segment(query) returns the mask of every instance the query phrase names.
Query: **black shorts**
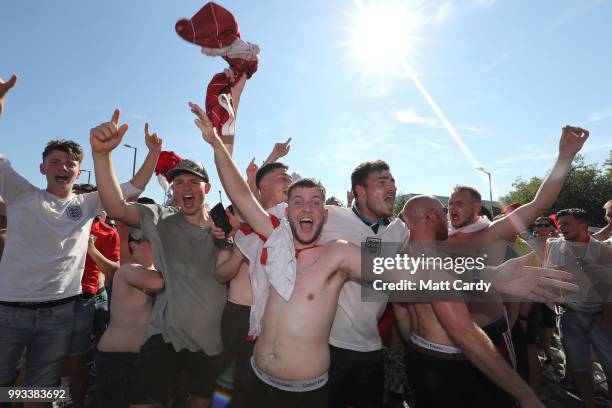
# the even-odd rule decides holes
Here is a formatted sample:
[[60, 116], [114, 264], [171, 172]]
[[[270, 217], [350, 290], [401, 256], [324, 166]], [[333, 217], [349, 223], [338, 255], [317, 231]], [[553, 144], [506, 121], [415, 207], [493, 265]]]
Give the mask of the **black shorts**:
[[129, 393], [132, 381], [133, 372], [137, 361], [138, 353], [120, 352], [104, 352], [96, 350], [95, 355], [96, 377], [96, 407], [103, 408], [109, 407], [118, 408], [127, 408], [129, 405]]
[[542, 308], [547, 306], [537, 303], [533, 303], [529, 314], [527, 318], [526, 330], [524, 334], [526, 343], [529, 344], [536, 344], [538, 339], [541, 325], [542, 317]]
[[459, 408], [516, 408], [515, 400], [508, 394], [487, 378], [466, 359], [456, 360], [437, 357], [419, 352], [413, 344], [407, 344], [405, 352], [405, 367], [409, 385], [415, 390], [415, 408], [444, 408], [448, 407]]
[[383, 405], [385, 377], [383, 349], [369, 352], [361, 352], [330, 346], [330, 362], [329, 379], [331, 399], [331, 407], [336, 408], [343, 408], [350, 405], [355, 408], [377, 408]]
[[215, 383], [223, 368], [224, 360], [222, 355], [208, 356], [202, 351], [192, 352], [187, 350], [175, 351], [173, 345], [165, 342], [160, 334], [149, 338], [141, 348], [136, 364], [130, 395], [130, 404], [146, 404], [157, 403], [163, 406], [167, 405], [168, 388], [177, 378], [180, 371], [185, 371], [187, 392], [191, 395], [204, 398], [210, 398], [214, 389]]
[[240, 382], [241, 386], [236, 388], [234, 394], [230, 403], [229, 408], [328, 408], [330, 399], [329, 394], [329, 382], [322, 387], [315, 390], [304, 392], [293, 392], [282, 390], [267, 384], [259, 379], [252, 368], [244, 371], [243, 377]]
[[221, 330], [222, 339], [227, 362], [230, 363], [235, 360], [239, 362], [248, 361], [253, 354], [254, 342], [247, 341], [249, 326], [250, 311], [251, 307], [237, 304], [228, 301], [224, 309], [222, 317]]

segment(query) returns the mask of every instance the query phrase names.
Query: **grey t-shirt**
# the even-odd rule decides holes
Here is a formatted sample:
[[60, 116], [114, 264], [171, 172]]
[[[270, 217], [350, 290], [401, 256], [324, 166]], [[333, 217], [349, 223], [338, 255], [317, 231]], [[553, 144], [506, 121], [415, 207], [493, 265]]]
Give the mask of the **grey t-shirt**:
[[203, 351], [208, 355], [217, 355], [223, 351], [221, 336], [221, 319], [227, 296], [226, 286], [215, 279], [215, 265], [218, 252], [210, 228], [205, 229], [186, 221], [179, 208], [156, 205], [135, 204], [140, 212], [140, 227], [143, 232], [143, 236], [151, 242], [156, 270], [161, 272], [165, 280], [165, 289], [156, 295], [151, 317], [151, 321], [145, 332], [144, 341], [156, 334], [161, 334], [166, 342], [171, 342], [175, 350]]

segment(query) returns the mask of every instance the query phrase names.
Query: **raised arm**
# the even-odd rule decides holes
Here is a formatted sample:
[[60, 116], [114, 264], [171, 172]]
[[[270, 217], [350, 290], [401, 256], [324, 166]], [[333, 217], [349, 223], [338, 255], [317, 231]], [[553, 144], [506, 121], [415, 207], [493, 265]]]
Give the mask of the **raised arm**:
[[540, 216], [552, 206], [563, 186], [575, 155], [579, 152], [583, 145], [590, 135], [588, 131], [578, 127], [565, 126], [562, 130], [562, 133], [559, 144], [559, 155], [551, 171], [541, 185], [532, 201], [520, 207], [507, 216], [491, 224], [489, 228], [489, 232], [502, 240], [510, 240], [518, 233], [523, 231], [539, 216]]
[[130, 226], [137, 227], [139, 224], [139, 212], [134, 206], [126, 204], [117, 180], [111, 157], [111, 153], [120, 143], [128, 128], [127, 124], [118, 125], [120, 111], [116, 109], [110, 122], [105, 122], [90, 130], [90, 142], [92, 149], [92, 154], [97, 185], [101, 202], [109, 217], [121, 221]]
[[276, 143], [274, 146], [272, 151], [264, 162], [263, 165], [270, 163], [276, 162], [281, 158], [287, 155], [290, 149], [290, 143], [292, 138], [290, 136], [285, 143]]
[[245, 181], [241, 176], [239, 171], [221, 140], [214, 130], [213, 126], [205, 112], [197, 104], [189, 103], [191, 110], [197, 117], [195, 122], [202, 132], [203, 139], [212, 146], [214, 154], [216, 167], [222, 184], [230, 200], [253, 230], [262, 235], [267, 237], [272, 233], [273, 228], [268, 215], [263, 209], [254, 197]]
[[523, 407], [544, 406], [530, 388], [504, 359], [484, 331], [473, 322], [465, 303], [459, 302], [433, 302], [432, 307], [443, 328], [454, 342], [465, 354], [474, 365], [489, 378], [507, 392], [518, 400]]
[[8, 92], [15, 84], [17, 80], [17, 76], [16, 75], [12, 75], [10, 79], [6, 82], [4, 82], [0, 77], [0, 117], [3, 113], [4, 99]]
[[246, 171], [247, 179], [247, 183], [252, 193], [255, 197], [260, 204], [261, 202], [261, 196], [256, 184], [256, 175], [259, 168], [255, 162], [255, 156], [251, 161], [247, 167]]
[[112, 281], [113, 276], [119, 267], [119, 261], [113, 261], [105, 257], [95, 246], [95, 237], [92, 235], [90, 235], [88, 245], [87, 253], [98, 267], [100, 268], [100, 270], [104, 275], [108, 282]]
[[131, 180], [132, 185], [140, 190], [144, 190], [151, 178], [155, 170], [155, 167], [162, 150], [162, 146], [163, 140], [157, 136], [157, 132], [151, 135], [149, 132], [149, 128], [148, 123], [145, 123], [144, 133], [145, 131], [145, 143], [148, 149], [148, 153], [142, 165]]

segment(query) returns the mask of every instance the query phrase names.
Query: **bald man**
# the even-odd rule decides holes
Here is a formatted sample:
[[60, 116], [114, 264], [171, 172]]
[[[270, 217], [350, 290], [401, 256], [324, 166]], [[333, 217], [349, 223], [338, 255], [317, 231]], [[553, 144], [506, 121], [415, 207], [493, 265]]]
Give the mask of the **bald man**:
[[[406, 371], [411, 384], [416, 388], [416, 407], [435, 407], [439, 406], [468, 407], [515, 406], [514, 399], [520, 402], [522, 407], [544, 407], [530, 388], [504, 359], [483, 330], [474, 323], [464, 302], [458, 301], [440, 301], [428, 303], [393, 304], [402, 336], [409, 342], [405, 353]], [[411, 232], [408, 242], [408, 253], [417, 256], [424, 253], [433, 256], [440, 256], [435, 244], [448, 238], [446, 209], [437, 198], [430, 196], [416, 196], [407, 201], [402, 213]]]

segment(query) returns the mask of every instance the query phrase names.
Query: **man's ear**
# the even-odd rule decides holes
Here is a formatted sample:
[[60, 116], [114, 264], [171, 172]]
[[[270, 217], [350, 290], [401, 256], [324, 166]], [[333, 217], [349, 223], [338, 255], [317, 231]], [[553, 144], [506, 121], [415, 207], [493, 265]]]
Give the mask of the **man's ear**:
[[211, 188], [211, 184], [208, 182], [206, 182], [205, 185], [205, 194], [208, 194]]
[[327, 222], [328, 218], [328, 209], [326, 208], [324, 208], [324, 215], [323, 213], [324, 219], [324, 225]]
[[[355, 188], [355, 199], [362, 198], [365, 196], [366, 192], [365, 186], [360, 185], [356, 185]], [[361, 201], [363, 201], [362, 199]]]
[[39, 167], [40, 172], [42, 175], [46, 175], [46, 171], [45, 167], [44, 162], [40, 164]]

